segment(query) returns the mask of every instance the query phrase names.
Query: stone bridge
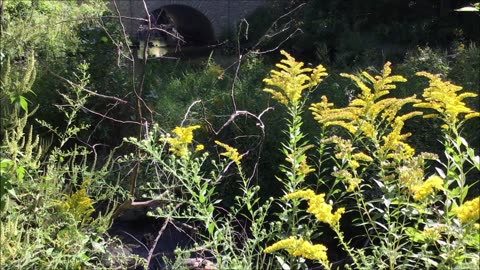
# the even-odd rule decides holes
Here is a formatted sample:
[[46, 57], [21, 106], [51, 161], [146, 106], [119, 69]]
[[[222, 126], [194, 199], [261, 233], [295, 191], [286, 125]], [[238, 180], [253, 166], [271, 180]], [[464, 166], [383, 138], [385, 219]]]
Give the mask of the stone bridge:
[[145, 2], [141, 0], [109, 0], [112, 11], [116, 12], [115, 3], [122, 17], [122, 21], [131, 39], [136, 40], [142, 39], [142, 31], [139, 31], [145, 23], [134, 18], [146, 19], [149, 13], [153, 24], [169, 31], [180, 34], [187, 44], [202, 45], [214, 43], [217, 40], [226, 32], [234, 28], [240, 21], [240, 20], [259, 7], [266, 4], [266, 0], [145, 0]]

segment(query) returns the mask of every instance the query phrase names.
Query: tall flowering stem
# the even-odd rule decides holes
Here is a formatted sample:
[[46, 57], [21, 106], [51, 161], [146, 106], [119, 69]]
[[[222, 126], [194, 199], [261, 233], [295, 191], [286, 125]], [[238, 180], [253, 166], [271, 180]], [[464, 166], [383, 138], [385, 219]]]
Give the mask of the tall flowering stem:
[[447, 184], [450, 186], [455, 182], [459, 189], [459, 194], [450, 194], [454, 197], [459, 199], [459, 203], [462, 204], [468, 192], [463, 189], [467, 188], [466, 183], [466, 175], [467, 171], [464, 170], [466, 163], [470, 163], [474, 169], [480, 170], [480, 160], [474, 153], [473, 149], [469, 146], [465, 139], [461, 137], [460, 130], [464, 123], [468, 120], [475, 117], [479, 117], [480, 113], [475, 111], [468, 107], [464, 101], [465, 98], [477, 97], [477, 94], [470, 92], [459, 93], [463, 88], [460, 86], [455, 85], [448, 81], [444, 81], [438, 76], [425, 72], [418, 72], [417, 75], [425, 77], [429, 79], [429, 85], [423, 93], [424, 101], [413, 106], [434, 111], [425, 115], [424, 118], [435, 118], [440, 119], [443, 123], [442, 127], [444, 138], [445, 153], [447, 154], [447, 161], [446, 165], [447, 173], [443, 173], [447, 178]]
[[[281, 145], [287, 163], [280, 166], [281, 170], [285, 177], [276, 177], [283, 185], [283, 189], [286, 194], [295, 192], [299, 189], [304, 181], [306, 176], [315, 170], [307, 164], [307, 158], [306, 151], [312, 147], [305, 139], [305, 136], [301, 130], [303, 124], [301, 115], [303, 112], [305, 101], [305, 96], [317, 86], [323, 79], [327, 75], [326, 70], [322, 65], [312, 68], [304, 67], [304, 63], [298, 62], [290, 55], [282, 49], [281, 53], [285, 58], [275, 65], [278, 69], [270, 71], [270, 76], [263, 81], [267, 86], [263, 91], [272, 95], [272, 98], [280, 102], [287, 109], [289, 116], [287, 120], [288, 129], [285, 132], [288, 138], [287, 142]], [[288, 220], [289, 228], [289, 233], [295, 235], [297, 231], [298, 216], [297, 215], [299, 205], [299, 201], [295, 201], [291, 204], [287, 204], [282, 214], [284, 218]]]
[[263, 91], [271, 94], [273, 98], [277, 100], [287, 108], [290, 117], [288, 120], [288, 132], [287, 130], [288, 141], [283, 147], [282, 152], [285, 154], [288, 165], [282, 166], [282, 170], [286, 175], [286, 179], [278, 178], [284, 184], [285, 192], [290, 193], [296, 191], [299, 186], [304, 180], [306, 175], [314, 170], [307, 164], [306, 151], [312, 146], [304, 141], [304, 135], [301, 130], [302, 122], [301, 113], [302, 115], [305, 100], [304, 96], [321, 82], [323, 77], [327, 76], [326, 70], [321, 64], [314, 69], [303, 67], [304, 63], [298, 62], [286, 52], [282, 50], [281, 54], [286, 57], [279, 62], [276, 66], [279, 70], [272, 70], [269, 77], [263, 80], [267, 86]]
[[[463, 255], [465, 247], [474, 247], [477, 253], [480, 251], [480, 242], [478, 236], [480, 215], [480, 196], [466, 202], [470, 187], [475, 183], [467, 183], [467, 174], [473, 170], [480, 171], [480, 159], [462, 136], [460, 131], [467, 120], [480, 116], [480, 114], [467, 106], [463, 99], [477, 97], [477, 94], [470, 92], [461, 92], [464, 88], [443, 80], [439, 76], [424, 72], [417, 72], [418, 76], [426, 77], [429, 81], [429, 85], [425, 90], [423, 94], [424, 101], [414, 106], [425, 109], [430, 113], [423, 117], [439, 119], [443, 123], [441, 127], [443, 132], [446, 162], [442, 163], [445, 171], [440, 168], [436, 168], [438, 175], [445, 179], [444, 189], [446, 196], [443, 209], [444, 215], [457, 217], [458, 223], [447, 218], [444, 233], [448, 235], [447, 242], [442, 251], [445, 255], [446, 260], [453, 260]], [[477, 256], [470, 259], [478, 265], [480, 258]], [[471, 235], [477, 235], [476, 240], [471, 240]]]

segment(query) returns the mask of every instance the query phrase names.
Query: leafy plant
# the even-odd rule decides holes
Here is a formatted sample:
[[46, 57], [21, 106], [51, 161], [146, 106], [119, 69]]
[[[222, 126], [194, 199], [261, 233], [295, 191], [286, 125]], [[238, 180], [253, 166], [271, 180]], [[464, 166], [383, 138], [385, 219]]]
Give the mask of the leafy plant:
[[[65, 93], [63, 96], [69, 106], [59, 106], [64, 114], [68, 129], [62, 130], [41, 121], [60, 137], [60, 145], [50, 148], [35, 135], [27, 120], [33, 113], [28, 114], [19, 109], [13, 119], [13, 126], [6, 131], [4, 143], [1, 148], [2, 166], [1, 186], [2, 214], [0, 219], [1, 233], [0, 243], [2, 247], [0, 259], [0, 264], [7, 269], [37, 269], [68, 269], [87, 268], [91, 269], [125, 267], [128, 255], [112, 257], [107, 248], [115, 243], [119, 243], [117, 239], [107, 237], [106, 233], [111, 224], [113, 211], [113, 206], [109, 206], [93, 217], [95, 201], [112, 197], [116, 193], [116, 189], [109, 187], [104, 179], [111, 169], [111, 163], [108, 159], [103, 166], [97, 167], [96, 159], [91, 163], [88, 158], [91, 153], [84, 147], [77, 146], [70, 149], [65, 149], [65, 144], [73, 138], [85, 126], [76, 124], [76, 118], [87, 97], [81, 94], [80, 88], [88, 84], [87, 64], [79, 67], [77, 88], [73, 88], [72, 95]], [[29, 129], [29, 134], [23, 134]]]
[[[269, 262], [262, 256], [260, 243], [270, 236], [264, 224], [271, 201], [260, 203], [257, 195], [258, 186], [251, 184], [251, 179], [246, 177], [241, 165], [242, 157], [238, 150], [224, 143], [218, 141], [214, 142], [224, 150], [220, 155], [226, 158], [222, 160], [210, 159], [210, 155], [204, 151], [204, 145], [193, 141], [193, 132], [201, 126], [176, 127], [173, 131], [173, 135], [161, 132], [156, 125], [145, 140], [138, 141], [134, 138], [125, 139], [140, 148], [142, 154], [138, 156], [125, 156], [121, 162], [130, 162], [136, 160], [154, 165], [155, 177], [151, 180], [145, 183], [143, 196], [151, 198], [159, 202], [159, 206], [148, 215], [165, 219], [165, 226], [172, 224], [179, 226], [186, 221], [185, 227], [195, 226], [195, 230], [189, 232], [193, 242], [185, 247], [179, 247], [175, 252], [178, 257], [175, 265], [182, 261], [192, 253], [215, 264], [218, 268], [233, 269], [251, 269]], [[217, 187], [220, 182], [229, 180], [226, 175], [230, 167], [235, 167], [240, 179], [238, 183], [242, 195], [236, 197], [234, 205], [226, 212], [221, 206], [221, 199], [218, 195]], [[211, 161], [211, 171], [205, 171], [206, 164]], [[157, 240], [163, 235], [160, 231]], [[156, 248], [152, 246], [151, 253]], [[169, 261], [168, 257], [165, 262]]]

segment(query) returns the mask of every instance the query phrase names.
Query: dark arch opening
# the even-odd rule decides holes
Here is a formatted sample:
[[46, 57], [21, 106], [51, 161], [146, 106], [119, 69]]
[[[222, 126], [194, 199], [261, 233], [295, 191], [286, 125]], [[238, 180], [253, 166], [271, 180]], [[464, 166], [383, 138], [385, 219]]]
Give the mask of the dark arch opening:
[[[164, 40], [168, 46], [182, 43], [186, 46], [200, 46], [212, 44], [215, 40], [214, 30], [210, 21], [204, 14], [194, 8], [184, 5], [166, 5], [159, 9], [155, 10], [151, 13], [151, 23], [157, 28], [163, 29], [171, 34], [158, 30], [151, 32], [149, 37], [160, 38]], [[145, 35], [141, 27], [139, 35], [140, 40], [145, 39]], [[180, 38], [174, 38], [176, 34]]]

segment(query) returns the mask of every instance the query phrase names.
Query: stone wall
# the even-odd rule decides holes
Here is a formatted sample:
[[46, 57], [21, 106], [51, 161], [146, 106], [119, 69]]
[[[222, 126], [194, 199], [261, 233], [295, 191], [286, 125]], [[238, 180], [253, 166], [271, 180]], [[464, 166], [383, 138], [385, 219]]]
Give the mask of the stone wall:
[[[226, 31], [236, 25], [240, 20], [259, 7], [265, 5], [266, 0], [144, 0], [150, 13], [155, 10], [170, 5], [184, 5], [192, 8], [204, 14], [209, 20], [213, 28], [214, 36], [218, 38]], [[116, 4], [122, 17], [122, 21], [128, 33], [132, 39], [136, 39], [136, 33], [140, 25], [141, 21], [135, 18], [145, 19], [147, 15], [143, 1], [139, 0], [116, 0]], [[117, 11], [113, 2], [115, 0], [109, 0], [109, 6], [115, 14]]]

